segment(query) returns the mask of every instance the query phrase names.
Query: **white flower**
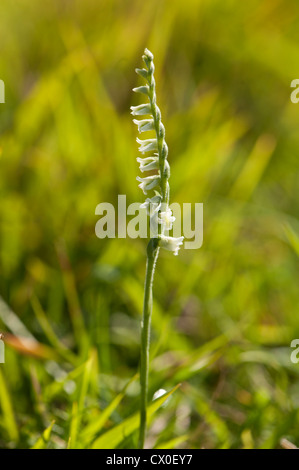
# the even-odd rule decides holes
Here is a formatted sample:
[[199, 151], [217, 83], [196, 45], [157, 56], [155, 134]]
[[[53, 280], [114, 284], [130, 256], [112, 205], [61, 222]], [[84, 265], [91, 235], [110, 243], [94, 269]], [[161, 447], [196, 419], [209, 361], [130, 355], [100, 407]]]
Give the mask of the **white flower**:
[[138, 127], [138, 131], [139, 133], [148, 131], [153, 130], [154, 130], [154, 121], [153, 119], [149, 119], [139, 120], [133, 119], [133, 121]]
[[140, 170], [141, 172], [155, 170], [159, 168], [159, 158], [156, 156], [150, 156], [152, 157], [142, 158], [138, 157], [137, 160], [137, 161], [140, 165]]
[[181, 244], [182, 246], [184, 238], [183, 236], [178, 238], [171, 237], [162, 235], [160, 237], [160, 246], [165, 249], [169, 251], [173, 251], [175, 256], [176, 255], [177, 255]]
[[158, 148], [157, 143], [157, 139], [149, 139], [141, 140], [138, 138], [135, 140], [140, 144], [139, 151], [144, 154], [145, 152], [152, 151], [156, 151]]
[[151, 113], [151, 108], [150, 104], [143, 104], [136, 106], [132, 106], [130, 107], [131, 111], [131, 114], [135, 116], [140, 115], [152, 114]]
[[139, 206], [141, 207], [139, 208], [144, 208], [146, 209], [149, 216], [151, 217], [158, 212], [161, 206], [161, 203], [162, 197], [156, 190], [155, 192], [155, 196], [154, 196], [151, 198], [147, 198], [145, 202]]
[[137, 68], [135, 70], [136, 73], [147, 80], [148, 78], [148, 71], [146, 69], [142, 68], [143, 69]]
[[152, 175], [144, 178], [137, 176], [136, 179], [141, 182], [140, 183], [138, 186], [141, 188], [145, 195], [146, 193], [147, 195], [147, 191], [154, 188], [155, 187], [160, 183], [160, 177], [156, 175]]
[[158, 220], [162, 225], [164, 229], [168, 231], [172, 229], [172, 225], [175, 220], [176, 220], [172, 213], [171, 209], [168, 206], [166, 210], [166, 211], [160, 213], [160, 216]]

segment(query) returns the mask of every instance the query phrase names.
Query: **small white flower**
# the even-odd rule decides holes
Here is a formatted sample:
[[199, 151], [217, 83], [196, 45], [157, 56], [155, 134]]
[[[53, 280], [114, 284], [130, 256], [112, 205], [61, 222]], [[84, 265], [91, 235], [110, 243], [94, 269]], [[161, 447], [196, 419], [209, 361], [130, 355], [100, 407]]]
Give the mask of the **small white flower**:
[[151, 114], [151, 109], [150, 104], [143, 104], [136, 106], [132, 106], [130, 107], [131, 111], [131, 114], [135, 116], [142, 115]]
[[160, 183], [160, 177], [156, 175], [152, 175], [144, 178], [137, 176], [136, 179], [141, 182], [140, 183], [138, 186], [141, 188], [145, 195], [146, 193], [147, 195], [147, 191], [154, 188], [155, 187]]
[[145, 48], [144, 52], [144, 56], [145, 56], [151, 60], [153, 60], [154, 57], [152, 53], [146, 48]]
[[136, 68], [135, 71], [136, 73], [147, 80], [148, 78], [148, 70], [144, 69], [145, 68], [139, 69], [141, 68]]
[[144, 154], [145, 152], [152, 151], [156, 151], [158, 148], [157, 143], [157, 139], [149, 139], [141, 140], [138, 138], [135, 140], [140, 144], [139, 151]]
[[166, 210], [166, 211], [160, 213], [159, 222], [160, 223], [161, 223], [164, 229], [168, 231], [172, 229], [172, 225], [175, 220], [176, 220], [172, 213], [171, 209], [168, 206]]
[[162, 197], [156, 190], [155, 192], [155, 196], [154, 196], [151, 198], [147, 198], [145, 202], [140, 205], [140, 208], [144, 208], [146, 209], [149, 216], [151, 217], [155, 214], [160, 210]]
[[149, 119], [139, 120], [133, 119], [133, 121], [138, 127], [138, 131], [139, 133], [148, 131], [153, 130], [154, 130], [154, 121], [153, 119]]
[[154, 156], [150, 156], [152, 157], [142, 158], [138, 157], [137, 160], [137, 161], [140, 165], [140, 170], [141, 172], [155, 170], [159, 168], [159, 161], [158, 157]]
[[149, 90], [150, 90], [148, 85], [144, 85], [146, 86], [142, 86], [134, 88], [133, 89], [134, 92], [140, 93], [144, 94], [148, 96], [149, 94]]
[[184, 236], [177, 238], [161, 235], [160, 240], [160, 246], [165, 249], [169, 251], [173, 251], [175, 256], [176, 255], [177, 255], [181, 245], [183, 244]]

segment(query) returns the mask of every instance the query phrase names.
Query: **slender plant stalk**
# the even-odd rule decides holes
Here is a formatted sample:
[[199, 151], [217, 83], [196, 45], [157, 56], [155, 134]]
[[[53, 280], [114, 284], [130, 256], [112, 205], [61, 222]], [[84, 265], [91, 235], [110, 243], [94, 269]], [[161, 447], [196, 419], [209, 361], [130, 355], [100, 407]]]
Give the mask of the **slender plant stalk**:
[[138, 159], [141, 172], [155, 170], [159, 173], [144, 178], [136, 177], [140, 182], [139, 186], [146, 195], [148, 190], [158, 187], [159, 191], [155, 190], [155, 194], [151, 199], [147, 198], [145, 202], [140, 207], [145, 208], [154, 224], [153, 236], [150, 240], [147, 249], [147, 257], [141, 337], [140, 383], [141, 387], [140, 414], [139, 448], [143, 449], [144, 445], [147, 421], [147, 409], [149, 366], [150, 332], [153, 297], [152, 289], [155, 269], [160, 247], [173, 251], [176, 256], [184, 237], [175, 238], [165, 235], [165, 231], [171, 230], [173, 221], [175, 220], [169, 207], [169, 186], [170, 168], [167, 160], [168, 148], [165, 139], [165, 129], [161, 119], [161, 113], [156, 103], [156, 97], [153, 56], [149, 50], [145, 49], [143, 57], [146, 68], [142, 69], [136, 69], [137, 73], [146, 80], [147, 84], [133, 90], [137, 92], [144, 94], [148, 97], [148, 103], [130, 107], [134, 116], [150, 115], [150, 119], [138, 120], [133, 119], [140, 132], [155, 131], [155, 139], [136, 140], [140, 145], [139, 149], [141, 153], [154, 152], [152, 156]]

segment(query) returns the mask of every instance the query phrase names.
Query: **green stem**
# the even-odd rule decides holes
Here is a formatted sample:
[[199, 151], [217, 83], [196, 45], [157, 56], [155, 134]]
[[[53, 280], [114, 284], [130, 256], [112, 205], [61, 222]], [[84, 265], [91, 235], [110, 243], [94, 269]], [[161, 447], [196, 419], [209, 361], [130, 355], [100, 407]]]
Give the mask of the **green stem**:
[[157, 246], [157, 239], [151, 239], [148, 245], [147, 254], [147, 261], [144, 294], [143, 317], [141, 335], [141, 352], [140, 375], [141, 394], [140, 395], [140, 418], [139, 439], [139, 443], [138, 445], [140, 449], [144, 449], [144, 444], [147, 420], [147, 410], [148, 388], [149, 366], [150, 333], [151, 318], [152, 310], [152, 290], [155, 267], [160, 249]]

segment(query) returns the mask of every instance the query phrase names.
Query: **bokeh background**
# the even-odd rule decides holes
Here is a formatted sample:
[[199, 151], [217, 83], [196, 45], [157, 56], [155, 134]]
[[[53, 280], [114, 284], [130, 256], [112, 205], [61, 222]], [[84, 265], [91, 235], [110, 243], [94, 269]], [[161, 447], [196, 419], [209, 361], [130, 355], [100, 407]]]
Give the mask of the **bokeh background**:
[[158, 389], [169, 390], [182, 383], [163, 407], [153, 413], [146, 446], [168, 448], [278, 448], [283, 436], [299, 446], [299, 364], [292, 364], [290, 342], [299, 336], [298, 308], [299, 246], [299, 164], [299, 106], [290, 102], [290, 82], [298, 76], [299, 52], [299, 6], [297, 0], [253, 0], [249, 2], [210, 0], [93, 0], [75, 1], [1, 0], [0, 77], [6, 84], [6, 103], [0, 105], [0, 330], [5, 334], [6, 362], [0, 365], [0, 448], [135, 447], [138, 422], [138, 391], [139, 337], [145, 266], [145, 239], [98, 239], [95, 235], [95, 207], [101, 202], [117, 202], [117, 194], [126, 194], [128, 203], [144, 200], [135, 178], [138, 173], [136, 133], [128, 108], [143, 101], [130, 90], [142, 83], [133, 70], [142, 64], [141, 55], [146, 46], [154, 53], [158, 100], [165, 126], [171, 167], [171, 201], [204, 203], [204, 243], [200, 250], [181, 250], [178, 257], [161, 251], [155, 278], [151, 352], [150, 399]]

